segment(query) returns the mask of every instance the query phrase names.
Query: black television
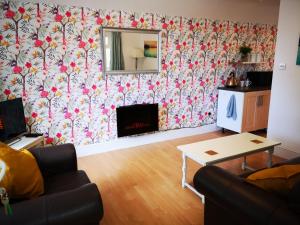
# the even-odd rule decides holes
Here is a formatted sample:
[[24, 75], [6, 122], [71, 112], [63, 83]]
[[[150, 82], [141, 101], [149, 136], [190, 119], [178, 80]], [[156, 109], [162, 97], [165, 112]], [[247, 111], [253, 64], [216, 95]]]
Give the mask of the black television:
[[117, 131], [118, 137], [121, 137], [133, 135], [142, 134], [142, 133], [158, 131], [158, 104], [135, 104], [137, 105], [123, 106], [116, 108], [117, 114]]
[[24, 111], [22, 100], [22, 98], [16, 98], [16, 99], [0, 102], [0, 141], [2, 142], [9, 143], [16, 139], [20, 136], [26, 133], [26, 125]]

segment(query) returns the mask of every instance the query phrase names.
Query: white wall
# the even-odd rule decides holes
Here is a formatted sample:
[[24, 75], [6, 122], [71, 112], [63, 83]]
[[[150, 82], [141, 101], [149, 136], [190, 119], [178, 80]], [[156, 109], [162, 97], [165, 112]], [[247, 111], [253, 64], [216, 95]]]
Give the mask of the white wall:
[[[46, 2], [69, 5], [84, 6], [92, 8], [107, 9], [123, 10], [137, 12], [152, 12], [174, 16], [199, 17], [203, 18], [220, 19], [245, 22], [254, 22], [272, 24], [277, 24], [279, 5], [279, 0], [87, 0], [47, 0], [49, 1], [43, 0]], [[39, 2], [36, 0], [30, 0], [34, 2]]]
[[[300, 32], [300, 0], [281, 0], [278, 28], [279, 29], [276, 49], [271, 101], [268, 131], [268, 137], [274, 139], [282, 141], [282, 148], [296, 152], [300, 154], [300, 66], [296, 66], [296, 62], [298, 43]], [[279, 70], [279, 63], [286, 63], [286, 70]], [[286, 156], [283, 150], [278, 153], [284, 157]]]

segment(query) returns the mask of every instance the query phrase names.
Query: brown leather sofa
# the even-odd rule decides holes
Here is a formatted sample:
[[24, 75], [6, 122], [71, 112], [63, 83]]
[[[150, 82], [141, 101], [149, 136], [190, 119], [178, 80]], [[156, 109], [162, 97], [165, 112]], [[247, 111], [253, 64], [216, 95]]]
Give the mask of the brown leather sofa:
[[85, 172], [77, 169], [77, 159], [75, 149], [72, 144], [65, 144], [63, 145], [38, 148], [30, 150], [36, 158], [44, 179], [45, 193], [41, 196], [34, 199], [18, 201], [12, 200], [13, 216], [5, 216], [2, 204], [0, 207], [0, 224], [3, 225], [98, 225], [103, 215], [103, 207], [101, 197], [96, 184], [91, 183]]
[[[279, 196], [266, 191], [246, 182], [244, 178], [232, 174], [216, 166], [206, 166], [198, 170], [194, 177], [194, 184], [196, 189], [205, 196], [204, 215], [204, 224], [207, 225], [300, 225], [300, 181], [297, 182], [289, 193], [287, 197], [279, 197]], [[276, 166], [284, 164], [300, 164], [300, 157], [283, 163], [275, 165]]]

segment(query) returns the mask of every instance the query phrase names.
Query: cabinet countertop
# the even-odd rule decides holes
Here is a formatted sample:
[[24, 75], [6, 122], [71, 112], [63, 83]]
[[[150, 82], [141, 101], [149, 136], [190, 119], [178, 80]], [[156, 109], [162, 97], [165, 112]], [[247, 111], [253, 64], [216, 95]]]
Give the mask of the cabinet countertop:
[[260, 91], [271, 90], [271, 88], [269, 87], [241, 87], [237, 86], [239, 87], [218, 87], [219, 90], [235, 91], [238, 92], [251, 92]]

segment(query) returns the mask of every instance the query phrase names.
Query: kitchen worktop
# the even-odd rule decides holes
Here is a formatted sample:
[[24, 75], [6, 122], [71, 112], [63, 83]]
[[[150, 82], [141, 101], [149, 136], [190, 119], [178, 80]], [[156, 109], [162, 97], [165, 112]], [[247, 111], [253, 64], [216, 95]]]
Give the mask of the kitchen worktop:
[[234, 91], [239, 92], [253, 92], [258, 91], [271, 90], [271, 87], [242, 87], [238, 86], [236, 87], [218, 87], [219, 90], [221, 90]]

